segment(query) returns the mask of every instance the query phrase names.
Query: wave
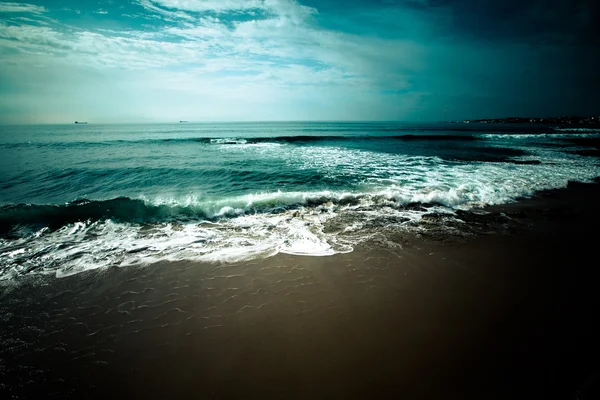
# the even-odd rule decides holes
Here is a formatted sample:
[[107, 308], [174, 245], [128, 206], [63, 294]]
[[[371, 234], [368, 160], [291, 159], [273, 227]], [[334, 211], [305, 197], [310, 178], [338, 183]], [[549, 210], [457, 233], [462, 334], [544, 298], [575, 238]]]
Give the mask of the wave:
[[[238, 139], [233, 139], [232, 144], [241, 139], [245, 143], [285, 143], [295, 144], [334, 141], [422, 141], [472, 141], [480, 139], [476, 136], [470, 135], [423, 135], [405, 134], [407, 135], [385, 136], [373, 136], [369, 135], [351, 136], [312, 136], [308, 135], [288, 136], [267, 137]], [[214, 143], [212, 139], [210, 142]]]
[[[323, 256], [352, 251], [354, 246], [387, 229], [423, 229], [419, 222], [424, 215], [442, 211], [452, 218], [458, 211], [486, 205], [506, 203], [541, 190], [563, 187], [568, 183], [567, 170], [533, 176], [528, 165], [515, 167], [510, 186], [500, 184], [507, 171], [494, 165], [483, 165], [467, 169], [451, 170], [452, 177], [461, 174], [460, 184], [453, 185], [439, 181], [446, 175], [439, 170], [430, 182], [422, 182], [422, 186], [392, 184], [372, 191], [354, 192], [270, 192], [212, 200], [191, 198], [181, 199], [136, 199], [121, 197], [108, 200], [79, 200], [61, 205], [35, 205], [17, 204], [0, 207], [0, 270], [0, 282], [34, 272], [64, 276], [92, 269], [123, 265], [145, 264], [163, 260], [194, 260], [214, 262], [232, 262], [271, 256], [279, 253]], [[578, 179], [585, 182], [597, 174], [597, 167]]]
[[92, 142], [88, 141], [50, 142], [21, 142], [0, 144], [2, 148], [38, 147], [65, 148], [96, 146], [121, 146], [145, 144], [154, 145], [168, 145], [194, 143], [210, 145], [239, 145], [272, 143], [277, 144], [297, 144], [327, 142], [374, 141], [470, 141], [479, 140], [481, 136], [464, 134], [458, 135], [423, 135], [408, 134], [404, 135], [387, 135], [383, 136], [365, 135], [299, 135], [264, 137], [232, 137], [228, 138], [218, 137], [167, 138], [159, 139], [127, 140], [117, 140]]
[[387, 190], [369, 193], [334, 192], [330, 191], [314, 192], [281, 192], [253, 194], [210, 201], [183, 201], [179, 203], [173, 200], [158, 200], [153, 202], [145, 200], [120, 197], [108, 200], [91, 200], [81, 199], [62, 205], [15, 204], [0, 207], [0, 233], [5, 235], [20, 226], [34, 226], [55, 229], [71, 224], [83, 222], [110, 220], [118, 222], [139, 224], [180, 221], [218, 221], [246, 215], [267, 214], [279, 214], [305, 207], [312, 209], [326, 207], [343, 208], [360, 206], [372, 210], [382, 207], [404, 208], [419, 205], [439, 205], [451, 207], [461, 206], [473, 199], [470, 193], [453, 190], [442, 190], [425, 193], [404, 193]]
[[523, 140], [534, 139], [564, 139], [577, 138], [600, 137], [600, 131], [596, 130], [584, 131], [586, 130], [573, 130], [566, 134], [564, 131], [560, 131], [552, 133], [545, 133], [533, 134], [529, 133], [511, 134], [504, 134], [500, 133], [490, 134], [483, 134], [478, 136], [483, 139], [496, 139], [500, 140], [513, 139]]
[[[48, 205], [22, 204], [3, 206], [0, 210], [0, 223], [3, 230], [18, 225], [32, 225], [41, 224], [53, 228], [57, 228], [67, 224], [83, 221], [110, 219], [126, 222], [158, 220], [178, 216], [194, 216], [194, 210], [187, 207], [151, 206], [140, 200], [122, 197], [109, 200], [99, 201], [78, 200], [64, 205]], [[196, 216], [202, 216], [196, 213]]]
[[339, 124], [332, 125], [332, 128], [308, 128], [300, 127], [294, 131], [316, 133], [323, 133], [335, 131], [339, 132], [430, 132], [434, 131], [449, 132], [481, 132], [481, 130], [499, 132], [513, 132], [526, 130], [532, 132], [552, 132], [554, 128], [541, 125], [530, 125], [526, 127], [506, 124], [496, 124], [492, 127], [490, 123], [485, 125], [477, 124], [434, 124], [423, 126], [413, 126], [409, 125], [401, 126], [381, 126], [371, 124], [361, 125], [363, 124], [350, 123], [349, 125]]
[[178, 221], [182, 222], [197, 221], [220, 221], [246, 215], [279, 214], [302, 208], [314, 209], [332, 207], [336, 209], [361, 208], [372, 211], [385, 207], [399, 209], [422, 205], [428, 206], [437, 205], [453, 208], [469, 208], [474, 205], [494, 204], [509, 201], [515, 197], [528, 193], [521, 191], [513, 193], [496, 193], [490, 189], [484, 181], [477, 184], [463, 184], [456, 187], [448, 186], [426, 187], [420, 188], [394, 185], [383, 187], [373, 187], [367, 191], [351, 192], [336, 191], [294, 192], [270, 192], [215, 199], [204, 199], [190, 198], [179, 200], [158, 198], [153, 201], [142, 198], [119, 197], [107, 200], [95, 200], [81, 199], [61, 205], [13, 204], [0, 207], [0, 234], [7, 235], [17, 227], [28, 226], [45, 227], [56, 229], [73, 223], [110, 220], [118, 222], [140, 224]]
[[469, 200], [473, 194], [467, 190], [441, 190], [406, 194], [401, 191], [382, 191], [373, 193], [313, 192], [280, 192], [251, 195], [211, 202], [192, 201], [179, 203], [166, 201], [162, 204], [137, 199], [121, 198], [103, 201], [81, 200], [60, 206], [20, 205], [7, 206], [0, 209], [0, 225], [4, 229], [8, 223], [17, 223], [7, 235], [0, 236], [0, 282], [31, 273], [53, 274], [59, 277], [99, 268], [151, 263], [161, 260], [193, 260], [211, 262], [232, 262], [267, 257], [280, 253], [299, 255], [324, 256], [352, 251], [355, 245], [381, 233], [381, 229], [409, 226], [419, 221], [422, 216], [435, 211], [437, 203], [458, 204]]
[[565, 128], [554, 128], [554, 130], [561, 132], [585, 132], [596, 133], [600, 133], [600, 127], [594, 128], [582, 128], [569, 127]]
[[[600, 135], [600, 130], [578, 128], [566, 130], [554, 130], [534, 132], [525, 132], [512, 130], [485, 132], [463, 129], [448, 130], [446, 134], [420, 134], [410, 133], [399, 135], [340, 134], [336, 135], [303, 135], [247, 137], [200, 137], [166, 138], [152, 138], [137, 140], [131, 140], [123, 139], [107, 141], [29, 142], [17, 142], [0, 144], [1, 148], [16, 148], [32, 146], [39, 147], [66, 148], [96, 146], [123, 146], [144, 144], [153, 145], [174, 145], [194, 143], [206, 145], [254, 145], [271, 143], [276, 144], [297, 144], [297, 145], [328, 142], [379, 142], [388, 141], [411, 142], [465, 142], [494, 139], [552, 139], [578, 137], [584, 137]], [[419, 132], [418, 128], [403, 131]], [[451, 132], [466, 132], [457, 134]]]
[[[502, 161], [494, 162], [448, 163], [436, 158], [410, 157], [400, 163], [399, 158], [383, 155], [377, 159], [377, 165], [382, 171], [373, 171], [373, 156], [367, 152], [354, 154], [352, 168], [344, 171], [344, 180], [333, 176], [323, 177], [318, 169], [336, 170], [334, 162], [344, 162], [345, 157], [335, 158], [320, 153], [310, 159], [311, 167], [307, 172], [283, 174], [285, 182], [319, 182], [323, 190], [257, 192], [258, 188], [243, 189], [254, 194], [224, 194], [219, 197], [190, 197], [161, 200], [144, 198], [138, 191], [137, 198], [116, 196], [128, 194], [123, 188], [104, 185], [105, 193], [112, 193], [113, 199], [83, 199], [61, 204], [8, 204], [0, 207], [0, 234], [8, 234], [14, 227], [25, 225], [45, 226], [55, 229], [65, 225], [83, 221], [111, 220], [128, 223], [147, 223], [179, 220], [183, 221], [218, 220], [251, 214], [279, 213], [302, 207], [314, 208], [328, 204], [338, 207], [354, 206], [377, 207], [381, 206], [401, 208], [414, 203], [431, 205], [437, 204], [453, 208], [480, 205], [504, 203], [540, 190], [562, 187], [571, 179], [585, 181], [598, 175], [598, 167], [591, 161], [582, 159], [561, 161], [552, 157], [550, 162], [541, 154], [529, 157], [522, 149], [486, 148], [485, 161]], [[229, 182], [268, 182], [267, 172], [242, 170], [232, 175], [231, 171], [237, 169], [233, 167], [216, 170], [218, 175], [229, 176]], [[150, 170], [149, 177], [166, 176], [173, 177], [168, 170]], [[74, 180], [73, 170], [59, 171], [71, 184]], [[468, 159], [470, 152], [456, 153], [454, 158]], [[354, 176], [362, 178], [353, 182], [349, 178]], [[125, 174], [127, 170], [117, 170], [118, 174]], [[87, 175], [76, 179], [89, 180]], [[71, 187], [60, 186], [61, 191]], [[518, 166], [506, 167], [507, 163]], [[51, 192], [45, 188], [45, 195]]]
[[329, 192], [317, 193], [287, 193], [277, 192], [270, 194], [263, 194], [242, 196], [223, 200], [179, 204], [172, 202], [161, 204], [154, 204], [143, 200], [124, 197], [98, 201], [92, 200], [78, 200], [62, 205], [46, 205], [24, 204], [8, 205], [0, 208], [0, 232], [6, 233], [15, 226], [24, 225], [42, 225], [55, 229], [68, 224], [85, 221], [112, 220], [120, 222], [145, 223], [178, 220], [214, 220], [246, 214], [280, 212], [302, 205], [315, 207], [332, 201], [340, 205], [356, 202], [365, 195], [335, 195]]
[[591, 137], [600, 135], [600, 131], [574, 131], [575, 133], [515, 133], [509, 134], [502, 132], [471, 134], [439, 134], [419, 135], [415, 134], [393, 135], [383, 135], [379, 136], [369, 135], [358, 135], [354, 136], [332, 135], [321, 136], [303, 135], [287, 136], [235, 138], [196, 138], [164, 139], [163, 142], [192, 142], [212, 144], [247, 144], [270, 143], [282, 143], [299, 144], [306, 143], [336, 141], [405, 141], [409, 142], [416, 141], [450, 141], [465, 142], [492, 139], [543, 139], [583, 137]]

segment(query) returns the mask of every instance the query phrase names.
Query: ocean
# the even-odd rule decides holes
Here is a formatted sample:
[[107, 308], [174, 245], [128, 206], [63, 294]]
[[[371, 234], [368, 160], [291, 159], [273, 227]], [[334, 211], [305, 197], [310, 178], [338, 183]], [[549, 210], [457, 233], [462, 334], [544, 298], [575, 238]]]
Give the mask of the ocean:
[[597, 398], [600, 325], [592, 317], [600, 307], [599, 271], [593, 262], [598, 241], [600, 189], [598, 151], [600, 130], [527, 125], [358, 123], [296, 123], [268, 123], [22, 126], [0, 127], [0, 398], [247, 398], [355, 398], [532, 399]]
[[272, 123], [189, 123], [167, 124], [10, 126], [0, 127], [0, 280], [8, 283], [24, 275], [41, 274], [61, 277], [93, 269], [168, 261], [236, 262], [267, 258], [279, 254], [323, 256], [352, 252], [356, 246], [386, 232], [416, 232], [451, 227], [453, 231], [469, 228], [469, 213], [485, 214], [485, 206], [510, 203], [546, 190], [566, 187], [570, 181], [589, 182], [600, 174], [598, 158], [589, 156], [588, 140], [600, 138], [600, 129], [559, 128], [531, 125], [296, 122]]

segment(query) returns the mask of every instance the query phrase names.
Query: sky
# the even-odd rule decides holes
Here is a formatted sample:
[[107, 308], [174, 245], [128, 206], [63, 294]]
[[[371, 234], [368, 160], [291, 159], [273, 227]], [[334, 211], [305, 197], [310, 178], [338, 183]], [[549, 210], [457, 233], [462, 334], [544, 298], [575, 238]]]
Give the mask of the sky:
[[0, 2], [0, 123], [64, 123], [79, 120], [101, 122], [244, 121], [293, 120], [363, 120], [440, 121], [517, 116], [600, 115], [600, 3], [596, 0], [345, 0], [30, 0], [23, 2]]

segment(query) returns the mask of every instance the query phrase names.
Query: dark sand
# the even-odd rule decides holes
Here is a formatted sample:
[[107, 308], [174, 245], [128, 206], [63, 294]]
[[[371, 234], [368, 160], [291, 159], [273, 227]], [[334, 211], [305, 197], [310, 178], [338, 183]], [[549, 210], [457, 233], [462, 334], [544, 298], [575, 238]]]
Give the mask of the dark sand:
[[369, 244], [349, 254], [318, 258], [281, 255], [269, 259], [233, 265], [220, 265], [179, 262], [86, 273], [62, 279], [44, 278], [5, 290], [0, 299], [0, 398], [329, 398], [486, 399], [598, 399], [600, 380], [600, 304], [598, 248], [600, 185], [572, 185], [568, 190], [549, 192], [514, 205], [490, 208], [495, 214], [502, 212], [510, 218], [504, 232], [441, 242], [428, 237], [387, 237], [399, 245], [393, 248]]

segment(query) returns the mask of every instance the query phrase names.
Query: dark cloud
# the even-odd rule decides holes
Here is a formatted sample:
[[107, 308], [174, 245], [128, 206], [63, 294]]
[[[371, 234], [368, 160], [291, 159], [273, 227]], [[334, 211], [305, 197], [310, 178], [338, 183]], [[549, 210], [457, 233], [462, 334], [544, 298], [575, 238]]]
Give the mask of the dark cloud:
[[431, 12], [446, 11], [451, 18], [451, 26], [457, 33], [487, 40], [512, 40], [525, 41], [535, 44], [554, 42], [563, 44], [600, 43], [600, 24], [597, 23], [600, 10], [597, 0], [538, 0], [530, 1], [514, 0], [492, 1], [468, 0], [422, 0], [424, 1], [393, 2], [397, 5], [404, 4], [419, 9]]
[[[336, 13], [338, 23], [335, 28], [344, 28], [358, 33], [412, 40], [428, 49], [419, 69], [404, 74], [410, 84], [410, 89], [424, 93], [418, 113], [425, 119], [431, 115], [439, 115], [441, 119], [514, 115], [600, 114], [600, 18], [600, 0], [509, 0], [497, 1], [463, 0], [348, 0]], [[334, 13], [335, 2], [325, 2], [318, 8], [323, 14]], [[323, 21], [328, 21], [328, 15], [321, 15]]]
[[496, 1], [474, 0], [347, 0], [342, 3], [337, 1], [326, 1], [308, 0], [303, 2], [326, 12], [335, 12], [340, 14], [367, 13], [375, 10], [392, 12], [396, 10], [412, 10], [421, 12], [423, 16], [440, 25], [440, 30], [450, 36], [458, 35], [485, 40], [509, 40], [526, 41], [536, 45], [551, 42], [557, 42], [567, 44], [600, 43], [600, 0], [508, 0]]

